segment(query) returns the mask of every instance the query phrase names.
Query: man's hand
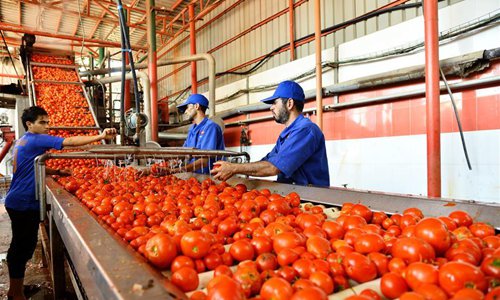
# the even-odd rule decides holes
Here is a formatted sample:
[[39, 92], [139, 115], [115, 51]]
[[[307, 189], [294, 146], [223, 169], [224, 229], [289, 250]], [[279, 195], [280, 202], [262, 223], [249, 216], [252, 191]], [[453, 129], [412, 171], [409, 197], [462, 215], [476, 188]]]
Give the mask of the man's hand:
[[101, 137], [104, 139], [111, 139], [115, 137], [117, 133], [116, 129], [114, 128], [105, 128], [101, 134]]
[[236, 174], [235, 168], [235, 164], [224, 161], [218, 161], [214, 163], [214, 166], [210, 173], [214, 176], [214, 179], [222, 181], [225, 181], [230, 178], [235, 174]]

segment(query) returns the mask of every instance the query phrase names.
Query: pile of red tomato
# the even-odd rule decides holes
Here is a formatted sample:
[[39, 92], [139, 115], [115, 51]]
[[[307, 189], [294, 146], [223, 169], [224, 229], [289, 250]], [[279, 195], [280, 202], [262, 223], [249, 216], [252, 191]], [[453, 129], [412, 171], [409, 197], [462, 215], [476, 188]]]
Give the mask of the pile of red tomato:
[[[46, 110], [50, 118], [51, 126], [80, 127], [95, 126], [95, 122], [91, 113], [87, 102], [83, 95], [83, 90], [81, 85], [67, 84], [35, 83], [35, 90], [37, 97], [37, 104]], [[32, 68], [35, 79], [72, 82], [78, 82], [78, 77], [74, 69], [51, 67], [33, 66]], [[83, 166], [92, 167], [97, 165], [96, 160], [82, 159], [73, 160], [61, 159], [51, 159], [46, 162], [47, 167], [54, 169], [73, 169]], [[49, 134], [59, 136], [64, 138], [81, 135], [95, 135], [99, 133], [95, 130], [50, 130]], [[53, 64], [58, 64], [71, 65], [72, 61], [63, 57], [50, 56], [35, 54], [32, 58], [33, 61]], [[59, 151], [51, 150], [55, 153], [70, 152], [67, 150]]]
[[284, 196], [266, 190], [247, 190], [245, 185], [228, 186], [225, 182], [217, 184], [210, 179], [199, 182], [194, 178], [183, 180], [171, 175], [158, 177], [142, 175], [133, 168], [96, 167], [76, 169], [72, 177], [58, 178], [59, 182], [120, 236], [159, 269], [171, 271], [171, 281], [186, 293], [198, 289], [199, 274], [213, 269], [213, 279], [208, 282], [207, 290], [190, 293], [191, 299], [327, 299], [328, 295], [349, 288], [352, 282], [362, 283], [381, 278], [379, 288], [365, 290], [347, 299], [429, 299], [498, 299], [500, 292], [500, 239], [491, 225], [475, 221], [464, 211], [455, 211], [446, 216], [425, 218], [419, 208], [409, 208], [401, 214], [387, 215], [383, 212], [372, 211], [362, 204], [344, 203], [337, 219], [327, 219], [322, 206], [306, 205], [300, 208], [300, 196], [294, 192]]

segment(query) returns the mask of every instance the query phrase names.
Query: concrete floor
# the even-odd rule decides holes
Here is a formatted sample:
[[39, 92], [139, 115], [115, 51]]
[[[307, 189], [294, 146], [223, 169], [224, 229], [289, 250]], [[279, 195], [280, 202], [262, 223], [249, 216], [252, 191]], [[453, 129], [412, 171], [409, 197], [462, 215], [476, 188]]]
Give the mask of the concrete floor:
[[[41, 290], [34, 295], [29, 299], [38, 300], [52, 299], [52, 290], [49, 272], [48, 268], [43, 265], [42, 258], [41, 242], [39, 242], [36, 250], [33, 259], [28, 262], [26, 271], [25, 284], [36, 284], [41, 285]], [[10, 243], [11, 237], [10, 220], [3, 204], [0, 204], [0, 299], [7, 299], [8, 283], [8, 271], [6, 261], [6, 256]]]

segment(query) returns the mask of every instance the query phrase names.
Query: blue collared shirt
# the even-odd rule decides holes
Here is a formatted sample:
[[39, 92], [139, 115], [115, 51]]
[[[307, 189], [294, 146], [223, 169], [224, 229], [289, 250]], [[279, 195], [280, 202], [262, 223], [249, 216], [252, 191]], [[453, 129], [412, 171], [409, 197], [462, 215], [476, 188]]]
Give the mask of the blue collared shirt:
[[[183, 146], [192, 148], [208, 150], [224, 150], [225, 148], [223, 136], [220, 126], [215, 123], [211, 120], [205, 117], [200, 124], [194, 124], [190, 127], [187, 138]], [[209, 166], [195, 171], [197, 173], [205, 174], [209, 174], [214, 162], [223, 158], [209, 159]], [[190, 163], [194, 162], [197, 158], [192, 158]]]
[[299, 115], [290, 126], [284, 129], [278, 138], [275, 147], [261, 160], [266, 161], [271, 163], [280, 170], [277, 181], [283, 183], [292, 183], [300, 185], [329, 186], [329, 173], [325, 142], [324, 136], [318, 126], [302, 115]]
[[35, 183], [34, 160], [37, 156], [44, 154], [47, 150], [54, 149], [62, 150], [62, 145], [64, 138], [42, 134], [34, 134], [26, 131], [25, 135], [16, 141], [13, 154], [13, 176], [10, 188], [5, 201], [5, 206], [8, 208], [21, 211], [32, 210], [39, 210], [39, 201], [36, 200], [35, 189]]

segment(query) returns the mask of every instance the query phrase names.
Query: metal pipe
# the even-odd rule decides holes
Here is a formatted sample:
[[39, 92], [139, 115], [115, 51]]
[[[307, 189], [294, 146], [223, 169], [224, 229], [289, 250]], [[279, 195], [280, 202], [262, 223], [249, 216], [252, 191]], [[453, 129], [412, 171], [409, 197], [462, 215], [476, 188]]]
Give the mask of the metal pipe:
[[159, 138], [160, 140], [164, 139], [177, 140], [185, 140], [187, 137], [187, 133], [175, 133], [159, 132]]
[[[388, 95], [345, 103], [341, 103], [326, 105], [322, 108], [326, 111], [335, 111], [371, 105], [375, 105], [393, 101], [399, 101], [411, 98], [421, 97], [425, 95], [425, 87], [418, 90]], [[495, 76], [493, 77], [481, 78], [476, 80], [472, 80], [451, 84], [449, 86], [452, 91], [457, 92], [474, 88], [478, 88], [494, 86], [500, 84], [500, 76]], [[235, 126], [239, 126], [243, 124], [247, 124], [269, 120], [273, 119], [272, 115], [259, 117], [256, 118], [248, 119], [225, 123], [225, 127]], [[249, 106], [247, 110], [243, 110], [246, 113], [257, 111], [262, 111], [259, 106], [253, 107]], [[315, 111], [316, 107], [312, 108], [304, 109], [303, 113], [310, 113]], [[441, 85], [440, 92], [444, 94], [448, 91], [445, 85]]]
[[[206, 53], [199, 53], [192, 56], [183, 56], [174, 58], [166, 59], [158, 63], [157, 66], [162, 66], [180, 63], [187, 62], [202, 60], [206, 60], [208, 62], [209, 92], [209, 116], [215, 116], [215, 81], [216, 77], [215, 74], [216, 66], [214, 57], [210, 54]], [[121, 70], [121, 68], [108, 68], [106, 69], [102, 69], [91, 71], [84, 71], [80, 73], [81, 76], [92, 75], [98, 75], [105, 74], [108, 72], [117, 72]], [[146, 64], [137, 64], [134, 69], [143, 69], [149, 66]], [[125, 68], [130, 71], [129, 67]]]
[[50, 67], [61, 68], [65, 68], [74, 69], [80, 66], [74, 65], [68, 65], [58, 64], [48, 63], [34, 62], [30, 62], [30, 65], [35, 66]]
[[440, 141], [440, 95], [439, 54], [438, 19], [438, 9], [437, 0], [427, 0], [423, 2], [424, 20], [424, 26], [425, 57], [426, 75], [425, 79], [426, 93], [426, 116], [427, 148], [427, 192], [430, 197], [441, 197], [441, 157], [440, 152], [441, 148]]
[[75, 81], [75, 82], [62, 81], [48, 80], [36, 79], [32, 81], [35, 83], [41, 83], [58, 84], [65, 84], [80, 85], [84, 85], [82, 84], [84, 83]]
[[[150, 83], [149, 78], [147, 74], [141, 71], [136, 71], [136, 76], [141, 79], [143, 84], [144, 100], [144, 112], [147, 116], [150, 121], [151, 119], [150, 96]], [[97, 84], [104, 84], [108, 83], [121, 81], [121, 74], [116, 76], [107, 77], [94, 80]], [[151, 140], [152, 135], [151, 132], [151, 122], [148, 122], [145, 129], [146, 131], [146, 142]], [[129, 79], [129, 80], [133, 78], [131, 73], [127, 73], [124, 79]]]
[[290, 61], [296, 60], [295, 59], [295, 30], [294, 11], [294, 0], [289, 0], [289, 26], [290, 46]]
[[322, 60], [321, 31], [321, 13], [320, 0], [314, 0], [314, 12], [315, 16], [314, 20], [315, 24], [315, 40], [316, 62], [316, 105], [319, 109], [317, 111], [317, 118], [316, 122], [321, 131], [323, 128], [323, 103], [322, 99], [323, 95], [322, 86]]
[[151, 97], [149, 101], [149, 105], [151, 110], [150, 117], [150, 121], [148, 125], [151, 129], [151, 139], [148, 140], [158, 141], [158, 100], [157, 73], [157, 60], [156, 37], [155, 9], [154, 11], [155, 4], [155, 0], [147, 0], [146, 3], [147, 16], [148, 46], [148, 71], [151, 84]]
[[[196, 30], [194, 4], [189, 4], [188, 6], [189, 18], [189, 26], [190, 30], [189, 34], [190, 40], [190, 54], [195, 56], [196, 52]], [[191, 90], [193, 94], [197, 93], [197, 70], [196, 61], [192, 62], [191, 63]]]

